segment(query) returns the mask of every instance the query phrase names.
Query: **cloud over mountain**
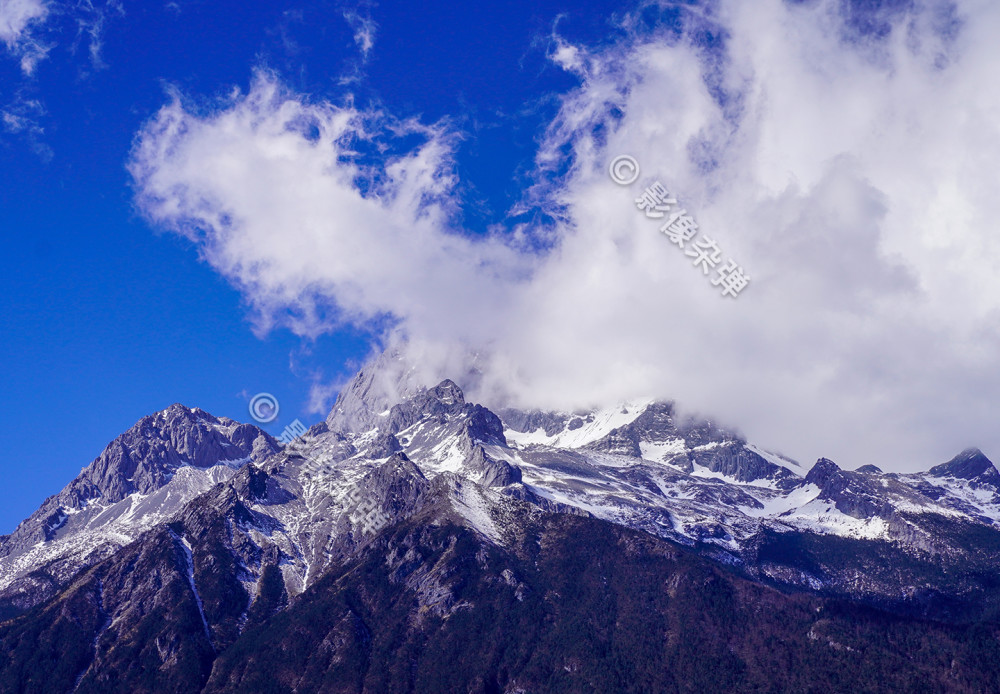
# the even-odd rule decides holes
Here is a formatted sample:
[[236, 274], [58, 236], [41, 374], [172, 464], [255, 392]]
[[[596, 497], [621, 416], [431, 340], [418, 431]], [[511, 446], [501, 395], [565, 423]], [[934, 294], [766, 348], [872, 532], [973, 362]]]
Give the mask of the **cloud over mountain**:
[[[480, 399], [562, 408], [641, 395], [665, 397], [736, 424], [757, 441], [805, 460], [825, 454], [849, 466], [876, 461], [883, 468], [914, 468], [970, 444], [1000, 453], [993, 402], [1000, 386], [997, 370], [1000, 240], [992, 230], [1000, 205], [991, 187], [1000, 155], [1000, 92], [992, 76], [1000, 9], [984, 2], [930, 3], [877, 10], [837, 2], [791, 3], [709, 3], [698, 11], [651, 3], [622, 19], [617, 42], [593, 48], [553, 38], [551, 59], [579, 77], [580, 87], [562, 96], [560, 112], [539, 142], [536, 185], [525, 192], [524, 206], [542, 206], [559, 221], [546, 230], [516, 227], [484, 237], [456, 228], [455, 134], [446, 123], [427, 124], [292, 93], [273, 74], [258, 72], [250, 90], [208, 109], [175, 95], [139, 135], [130, 165], [140, 208], [153, 222], [193, 239], [205, 260], [242, 290], [262, 331], [281, 325], [310, 336], [349, 322], [406, 339], [418, 362], [447, 376], [472, 352], [479, 352]], [[660, 180], [710, 237], [752, 277], [749, 287], [734, 301], [721, 293], [635, 206], [634, 199], [653, 181]], [[632, 187], [616, 186], [607, 175], [608, 162], [619, 153], [637, 156], [643, 173]]]

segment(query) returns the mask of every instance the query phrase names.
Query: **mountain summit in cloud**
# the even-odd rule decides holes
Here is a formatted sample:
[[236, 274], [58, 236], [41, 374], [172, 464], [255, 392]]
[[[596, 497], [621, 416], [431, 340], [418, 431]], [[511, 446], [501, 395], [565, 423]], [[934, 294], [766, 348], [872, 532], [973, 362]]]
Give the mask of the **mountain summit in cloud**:
[[[996, 197], [980, 182], [992, 179], [1000, 148], [995, 126], [1000, 100], [992, 85], [992, 35], [1000, 25], [1000, 13], [987, 3], [882, 4], [766, 1], [752, 4], [724, 1], [695, 6], [645, 4], [620, 16], [616, 38], [590, 47], [553, 34], [549, 61], [579, 84], [558, 99], [510, 217], [483, 234], [462, 227], [463, 189], [457, 152], [464, 136], [450, 121], [427, 123], [297, 93], [272, 72], [256, 71], [250, 87], [209, 108], [178, 92], [140, 131], [129, 163], [139, 207], [152, 224], [190, 238], [210, 265], [241, 291], [260, 331], [285, 327], [310, 338], [353, 325], [385, 344], [400, 337], [415, 364], [448, 364], [442, 378], [458, 374], [462, 354], [482, 352], [481, 400], [566, 410], [650, 396], [735, 424], [761, 442], [807, 460], [827, 454], [853, 467], [898, 457], [911, 470], [929, 465], [974, 439], [995, 455], [1000, 449], [994, 419], [997, 284]], [[749, 290], [725, 301], [636, 205], [646, 186], [662, 185], [695, 222], [754, 278]], [[629, 187], [611, 181], [607, 165], [623, 153], [637, 157], [642, 175]]]

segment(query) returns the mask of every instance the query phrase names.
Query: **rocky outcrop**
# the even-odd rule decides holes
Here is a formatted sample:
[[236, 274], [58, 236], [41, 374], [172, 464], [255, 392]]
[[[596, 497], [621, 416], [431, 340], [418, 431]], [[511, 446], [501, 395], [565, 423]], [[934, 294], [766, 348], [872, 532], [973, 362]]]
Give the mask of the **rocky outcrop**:
[[399, 441], [394, 434], [387, 432], [379, 432], [368, 447], [364, 450], [364, 455], [369, 458], [375, 459], [386, 458], [403, 450]]
[[280, 447], [274, 439], [255, 426], [213, 416], [199, 409], [190, 409], [175, 403], [162, 412], [143, 418], [131, 429], [114, 440], [60, 496], [60, 503], [76, 509], [90, 500], [99, 498], [104, 503], [114, 503], [133, 493], [147, 494], [163, 486], [181, 466], [204, 468], [226, 462], [240, 464], [247, 461], [259, 461], [277, 452]]
[[806, 476], [805, 482], [820, 487], [820, 498], [832, 501], [839, 511], [854, 518], [863, 519], [878, 517], [885, 519], [891, 518], [894, 512], [892, 505], [887, 500], [881, 484], [868, 474], [842, 470], [837, 464], [827, 458], [820, 458]]
[[444, 423], [446, 416], [459, 414], [467, 410], [463, 392], [453, 381], [446, 380], [432, 388], [419, 390], [414, 396], [392, 406], [385, 421], [384, 430], [395, 434], [415, 424], [426, 417]]
[[971, 448], [965, 450], [946, 463], [933, 467], [929, 471], [930, 475], [938, 477], [948, 477], [973, 481], [982, 484], [986, 484], [994, 486], [1000, 486], [1000, 473], [989, 459], [978, 448]]
[[498, 409], [498, 415], [506, 426], [515, 431], [523, 433], [532, 432], [542, 429], [547, 436], [552, 436], [565, 428], [576, 429], [583, 425], [583, 418], [571, 415], [567, 420], [567, 416], [538, 410], [522, 410], [513, 408]]
[[743, 482], [751, 482], [762, 479], [779, 480], [787, 480], [794, 477], [789, 471], [765, 460], [762, 456], [750, 450], [740, 441], [728, 441], [714, 446], [692, 450], [689, 455], [692, 462], [730, 478]]
[[638, 458], [642, 456], [639, 433], [631, 427], [616, 428], [600, 439], [589, 446], [592, 450], [618, 455], [634, 457]]
[[359, 485], [359, 491], [363, 497], [373, 503], [393, 520], [410, 515], [418, 506], [429, 488], [429, 483], [419, 468], [402, 453], [396, 453], [364, 477]]
[[339, 394], [326, 420], [329, 430], [346, 433], [366, 431], [374, 427], [383, 413], [393, 405], [416, 391], [413, 371], [397, 353], [384, 352], [371, 362], [365, 365]]
[[522, 481], [522, 474], [521, 470], [505, 461], [492, 458], [486, 454], [482, 446], [476, 446], [466, 465], [474, 481], [485, 487], [502, 487]]
[[[4, 604], [25, 608], [46, 598], [52, 589], [38, 590], [41, 585], [60, 587], [80, 570], [106, 557], [139, 533], [129, 536], [130, 528], [120, 528], [102, 535], [101, 529], [117, 522], [121, 514], [134, 513], [137, 505], [144, 504], [145, 515], [167, 517], [216, 480], [209, 472], [197, 480], [188, 480], [185, 471], [223, 470], [216, 477], [226, 477], [245, 465], [266, 460], [281, 449], [277, 441], [258, 428], [177, 404], [143, 419], [116, 439], [61, 492], [45, 501], [40, 508], [0, 542], [0, 609]], [[22, 555], [39, 556], [39, 564], [20, 563]], [[48, 544], [59, 543], [49, 552]]]

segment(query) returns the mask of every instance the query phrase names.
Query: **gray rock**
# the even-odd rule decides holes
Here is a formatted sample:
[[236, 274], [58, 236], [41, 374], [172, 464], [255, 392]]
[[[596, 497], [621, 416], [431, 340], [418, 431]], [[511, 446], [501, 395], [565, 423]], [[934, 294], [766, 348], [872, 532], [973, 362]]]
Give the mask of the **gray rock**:
[[520, 469], [502, 460], [495, 459], [487, 455], [482, 446], [476, 446], [471, 457], [466, 463], [466, 468], [473, 473], [477, 473], [473, 479], [478, 483], [486, 487], [502, 487], [521, 482], [523, 477]]
[[988, 483], [994, 485], [1000, 484], [1000, 473], [989, 459], [977, 448], [969, 448], [945, 463], [931, 468], [929, 472], [932, 476], [972, 480], [982, 483]]
[[[46, 567], [18, 567], [12, 562], [21, 555], [47, 543], [95, 534], [119, 516], [114, 510], [132, 494], [147, 495], [149, 511], [165, 516], [175, 511], [192, 497], [181, 485], [174, 493], [158, 498], [156, 493], [171, 482], [183, 467], [206, 469], [221, 464], [237, 468], [253, 462], [261, 462], [281, 450], [278, 442], [257, 427], [175, 404], [165, 410], [146, 417], [116, 439], [62, 491], [48, 499], [11, 534], [0, 540], [0, 576], [6, 585], [0, 589], [0, 604], [23, 594], [45, 574], [45, 580], [60, 586], [81, 569], [103, 558], [129, 540], [125, 537], [112, 541], [106, 537], [91, 546], [86, 542], [64, 543], [53, 553], [44, 553]], [[33, 591], [38, 599], [44, 599], [45, 591]], [[15, 598], [20, 605], [25, 603], [25, 598]], [[36, 578], [28, 578], [33, 569]]]

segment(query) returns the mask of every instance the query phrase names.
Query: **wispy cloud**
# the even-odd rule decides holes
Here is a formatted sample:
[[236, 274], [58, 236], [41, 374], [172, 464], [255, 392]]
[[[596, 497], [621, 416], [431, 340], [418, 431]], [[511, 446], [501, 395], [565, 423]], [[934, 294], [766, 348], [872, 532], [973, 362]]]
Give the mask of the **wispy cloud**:
[[48, 4], [42, 0], [0, 0], [0, 39], [9, 51], [19, 59], [24, 73], [31, 75], [38, 61], [44, 57], [48, 50], [35, 36], [33, 30], [44, 22], [49, 13]]
[[0, 38], [9, 53], [19, 61], [23, 74], [19, 84], [14, 86], [13, 94], [0, 93], [2, 100], [12, 99], [7, 103], [0, 102], [0, 132], [16, 135], [26, 140], [39, 156], [50, 160], [54, 154], [52, 148], [44, 141], [46, 108], [40, 98], [24, 95], [36, 91], [40, 80], [35, 69], [61, 41], [67, 31], [76, 31], [76, 37], [68, 44], [71, 53], [75, 55], [81, 45], [86, 45], [88, 68], [79, 68], [82, 75], [105, 67], [101, 52], [106, 25], [112, 16], [125, 16], [122, 0], [106, 0], [101, 5], [88, 0], [81, 0], [71, 3], [47, 3], [40, 0], [0, 0]]
[[345, 384], [343, 380], [338, 380], [327, 382], [320, 380], [315, 380], [310, 387], [308, 401], [306, 405], [306, 411], [310, 414], [325, 416], [330, 410], [335, 400], [338, 393]]
[[39, 157], [44, 160], [50, 160], [54, 154], [50, 146], [43, 141], [44, 129], [41, 123], [45, 110], [41, 102], [20, 93], [15, 96], [12, 102], [0, 108], [0, 129], [4, 132], [24, 138]]
[[86, 39], [88, 54], [91, 66], [95, 71], [107, 67], [102, 56], [103, 41], [108, 22], [115, 16], [124, 17], [125, 11], [123, 3], [119, 0], [108, 0], [102, 5], [96, 5], [90, 0], [78, 3], [74, 9], [74, 14], [77, 27], [77, 40]]
[[367, 61], [371, 51], [374, 47], [377, 28], [376, 24], [365, 8], [344, 11], [343, 15], [354, 34], [354, 38], [362, 57], [363, 61]]
[[[141, 208], [154, 222], [195, 239], [205, 259], [240, 287], [253, 305], [260, 330], [283, 324], [311, 336], [344, 321], [390, 325], [426, 365], [453, 374], [471, 350], [481, 349], [480, 398], [568, 408], [637, 395], [666, 397], [739, 426], [758, 441], [804, 459], [828, 454], [847, 464], [875, 463], [896, 469], [925, 464], [973, 443], [1000, 457], [1000, 433], [995, 425], [1000, 335], [1000, 238], [994, 232], [1000, 202], [991, 187], [1000, 153], [1000, 89], [993, 78], [1000, 7], [983, 2], [932, 3], [866, 15], [839, 2], [789, 3], [710, 3], [654, 30], [643, 28], [652, 12], [678, 13], [674, 4], [644, 6], [643, 21], [626, 16], [619, 43], [595, 48], [554, 40], [552, 60], [581, 77], [539, 145], [537, 183], [525, 204], [546, 205], [558, 220], [551, 244], [523, 243], [539, 229], [478, 240], [453, 228], [452, 136], [445, 126], [393, 122], [389, 115], [306, 101], [263, 73], [225, 108], [207, 117], [175, 97], [140, 134], [131, 166]], [[653, 179], [660, 179], [753, 276], [753, 285], [736, 301], [718, 296], [635, 207], [633, 198]], [[607, 178], [607, 162], [621, 152], [639, 157], [645, 175], [632, 188], [616, 186]], [[399, 152], [399, 133], [420, 134], [421, 145]]]

